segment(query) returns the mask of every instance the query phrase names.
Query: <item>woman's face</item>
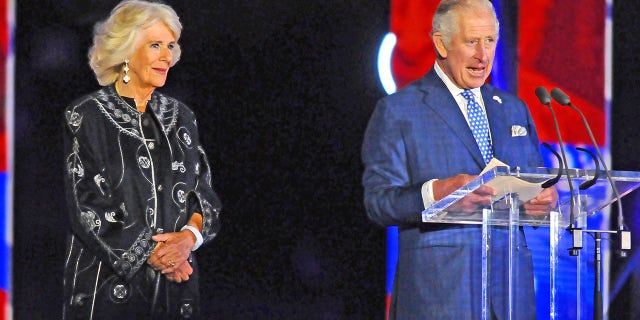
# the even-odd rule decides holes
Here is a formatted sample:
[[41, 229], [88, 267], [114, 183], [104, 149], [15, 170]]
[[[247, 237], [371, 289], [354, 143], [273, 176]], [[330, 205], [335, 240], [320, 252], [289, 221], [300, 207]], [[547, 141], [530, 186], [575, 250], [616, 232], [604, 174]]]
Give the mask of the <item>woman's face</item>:
[[133, 55], [129, 60], [129, 75], [131, 79], [129, 84], [137, 87], [141, 89], [154, 89], [158, 87], [162, 87], [165, 83], [167, 75], [172, 63], [173, 55], [173, 51], [176, 46], [176, 40], [170, 29], [163, 22], [158, 22], [143, 31], [141, 38], [137, 48]]

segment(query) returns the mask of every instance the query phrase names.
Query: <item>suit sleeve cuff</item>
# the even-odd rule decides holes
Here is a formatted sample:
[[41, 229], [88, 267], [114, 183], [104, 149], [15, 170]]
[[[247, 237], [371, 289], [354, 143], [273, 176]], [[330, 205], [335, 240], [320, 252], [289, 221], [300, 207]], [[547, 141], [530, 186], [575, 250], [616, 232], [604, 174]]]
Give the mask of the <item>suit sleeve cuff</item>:
[[435, 203], [435, 201], [433, 191], [433, 182], [439, 179], [433, 179], [426, 182], [422, 185], [421, 191], [424, 207], [425, 209], [429, 207]]

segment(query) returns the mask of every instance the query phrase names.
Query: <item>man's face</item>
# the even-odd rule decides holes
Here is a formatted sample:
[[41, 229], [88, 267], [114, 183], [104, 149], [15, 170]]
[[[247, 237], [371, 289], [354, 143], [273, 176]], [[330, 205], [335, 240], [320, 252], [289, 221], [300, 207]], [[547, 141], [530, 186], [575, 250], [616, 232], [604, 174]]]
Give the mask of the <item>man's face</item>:
[[442, 35], [437, 31], [433, 36], [433, 40], [436, 46], [437, 51], [441, 58], [438, 62], [443, 70], [452, 81], [459, 87], [463, 89], [467, 89], [476, 88], [482, 86], [489, 75], [491, 71], [493, 61], [498, 37], [496, 33], [496, 28], [495, 21], [491, 13], [484, 10], [480, 10], [473, 12], [461, 11], [458, 16], [458, 32], [454, 34], [448, 47], [445, 46], [442, 40]]

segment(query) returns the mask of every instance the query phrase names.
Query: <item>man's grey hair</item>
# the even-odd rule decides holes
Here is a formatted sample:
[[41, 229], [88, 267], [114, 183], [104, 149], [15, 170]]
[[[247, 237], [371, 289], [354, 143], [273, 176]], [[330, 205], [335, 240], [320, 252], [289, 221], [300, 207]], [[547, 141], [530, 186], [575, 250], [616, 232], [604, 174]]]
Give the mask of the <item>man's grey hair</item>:
[[463, 11], [470, 11], [485, 10], [491, 13], [495, 21], [496, 31], [497, 36], [499, 33], [499, 23], [493, 4], [488, 0], [442, 0], [437, 8], [432, 21], [432, 29], [430, 34], [432, 37], [434, 33], [439, 32], [442, 34], [442, 39], [444, 44], [447, 49], [450, 49], [451, 40], [458, 31], [458, 16]]

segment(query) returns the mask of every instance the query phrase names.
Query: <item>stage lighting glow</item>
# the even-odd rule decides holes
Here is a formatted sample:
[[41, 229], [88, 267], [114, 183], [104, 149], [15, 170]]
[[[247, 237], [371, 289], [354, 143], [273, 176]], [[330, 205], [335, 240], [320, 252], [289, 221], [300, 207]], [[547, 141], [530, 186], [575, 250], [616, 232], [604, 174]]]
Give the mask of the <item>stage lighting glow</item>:
[[397, 41], [395, 34], [390, 32], [386, 34], [381, 43], [378, 53], [378, 59], [377, 63], [379, 78], [386, 93], [391, 94], [395, 92], [397, 88], [393, 76], [391, 68], [391, 59], [393, 51]]

